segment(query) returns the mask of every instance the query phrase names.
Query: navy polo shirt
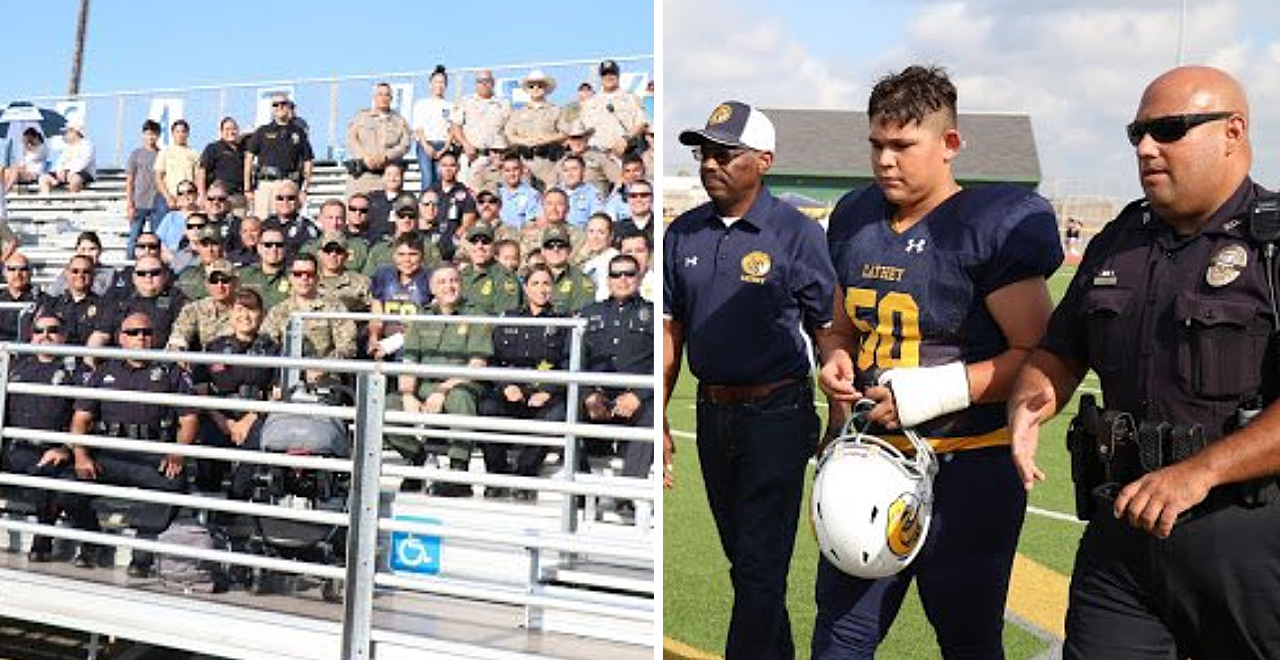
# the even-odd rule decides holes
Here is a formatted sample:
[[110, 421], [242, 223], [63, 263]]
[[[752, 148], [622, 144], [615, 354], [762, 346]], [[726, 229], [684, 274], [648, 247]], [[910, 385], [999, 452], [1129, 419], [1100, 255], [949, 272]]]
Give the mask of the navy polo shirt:
[[705, 383], [723, 385], [758, 385], [807, 376], [811, 371], [810, 344], [805, 334], [832, 321], [835, 276], [822, 226], [763, 189], [744, 216], [727, 227], [710, 202], [680, 215], [664, 234], [664, 316], [682, 324], [692, 374]]

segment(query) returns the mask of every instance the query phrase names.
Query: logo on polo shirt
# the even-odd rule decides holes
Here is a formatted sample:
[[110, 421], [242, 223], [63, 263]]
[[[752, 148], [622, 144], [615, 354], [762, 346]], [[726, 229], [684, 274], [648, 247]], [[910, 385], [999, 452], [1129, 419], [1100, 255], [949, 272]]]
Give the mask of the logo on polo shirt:
[[764, 283], [766, 277], [771, 269], [771, 259], [769, 255], [760, 251], [754, 251], [743, 257], [741, 264], [743, 270], [742, 281], [758, 284]]

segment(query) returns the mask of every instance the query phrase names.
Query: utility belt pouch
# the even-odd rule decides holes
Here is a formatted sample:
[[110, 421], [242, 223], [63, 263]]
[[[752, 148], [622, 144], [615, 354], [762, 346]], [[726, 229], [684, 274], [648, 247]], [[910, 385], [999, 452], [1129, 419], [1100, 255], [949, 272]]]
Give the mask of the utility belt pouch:
[[1095, 510], [1095, 503], [1092, 490], [1103, 481], [1103, 468], [1098, 456], [1096, 434], [1099, 421], [1099, 412], [1094, 395], [1084, 395], [1081, 399], [1077, 415], [1071, 419], [1066, 438], [1068, 451], [1071, 457], [1071, 467], [1077, 519], [1088, 521], [1093, 517]]
[[1168, 446], [1168, 441], [1172, 427], [1169, 423], [1145, 421], [1139, 424], [1137, 438], [1139, 463], [1144, 473], [1154, 472], [1164, 466], [1171, 452]]
[[1170, 455], [1165, 465], [1170, 465], [1185, 460], [1204, 448], [1206, 444], [1203, 428], [1199, 425], [1185, 426], [1176, 424], [1169, 433]]
[[1119, 483], [1128, 483], [1142, 474], [1137, 448], [1138, 444], [1138, 430], [1133, 418], [1129, 413], [1117, 411], [1103, 411], [1099, 417], [1100, 421], [1096, 437], [1099, 459], [1103, 463], [1106, 482]]

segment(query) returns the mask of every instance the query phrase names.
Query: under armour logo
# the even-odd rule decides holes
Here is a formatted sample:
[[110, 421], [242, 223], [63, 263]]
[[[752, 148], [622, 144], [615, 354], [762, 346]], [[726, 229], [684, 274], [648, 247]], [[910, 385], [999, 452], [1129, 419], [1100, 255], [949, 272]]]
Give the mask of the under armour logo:
[[698, 264], [698, 256], [687, 256], [685, 258], [684, 265], [687, 267], [692, 267]]
[[926, 242], [926, 239], [920, 238], [922, 239], [908, 239], [905, 251], [908, 253], [923, 253]]

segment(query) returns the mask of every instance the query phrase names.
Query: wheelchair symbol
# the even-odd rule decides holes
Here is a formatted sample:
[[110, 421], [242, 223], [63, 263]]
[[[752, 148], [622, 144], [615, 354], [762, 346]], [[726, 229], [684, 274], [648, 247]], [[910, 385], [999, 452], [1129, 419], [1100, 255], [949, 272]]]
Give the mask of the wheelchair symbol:
[[436, 565], [436, 559], [432, 557], [427, 545], [423, 543], [421, 539], [416, 536], [410, 536], [399, 543], [396, 549], [398, 564], [409, 570], [421, 570]]
[[[389, 562], [391, 571], [418, 574], [435, 575], [440, 573], [442, 561], [442, 542], [440, 537], [427, 534], [416, 534], [405, 532], [393, 532], [391, 540], [391, 548]], [[413, 516], [397, 516], [396, 520], [402, 520], [422, 523], [439, 524], [437, 519]]]

